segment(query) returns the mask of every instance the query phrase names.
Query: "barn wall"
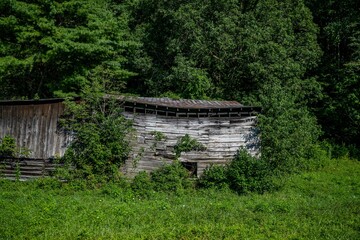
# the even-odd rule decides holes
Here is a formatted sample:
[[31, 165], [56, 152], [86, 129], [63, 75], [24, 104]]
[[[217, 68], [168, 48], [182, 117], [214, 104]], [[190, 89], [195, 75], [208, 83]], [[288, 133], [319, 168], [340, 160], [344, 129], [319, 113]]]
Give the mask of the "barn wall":
[[[256, 118], [253, 116], [249, 117], [199, 118], [191, 118], [169, 117], [152, 114], [134, 114], [127, 112], [123, 112], [126, 117], [133, 120], [136, 133], [132, 140], [133, 152], [124, 167], [124, 171], [131, 177], [141, 170], [152, 171], [166, 163], [171, 163], [175, 158], [174, 148], [179, 138], [187, 134], [205, 145], [207, 149], [201, 152], [194, 151], [181, 154], [180, 162], [197, 162], [197, 175], [199, 176], [208, 165], [212, 163], [223, 164], [232, 159], [237, 150], [242, 146], [248, 149], [250, 153], [257, 154], [256, 139], [253, 134]], [[43, 103], [9, 104], [0, 104], [0, 137], [7, 135], [14, 137], [18, 146], [31, 150], [30, 159], [22, 159], [19, 165], [23, 179], [44, 175], [54, 167], [49, 158], [63, 155], [71, 140], [70, 136], [60, 131], [58, 127], [58, 121], [64, 110], [64, 104], [60, 102], [41, 102]], [[15, 177], [16, 168], [12, 159], [5, 161], [5, 173], [11, 177]], [[165, 134], [166, 139], [161, 141], [155, 141], [154, 131]]]
[[[212, 163], [219, 164], [223, 164], [231, 160], [238, 149], [242, 146], [246, 148], [253, 155], [257, 154], [257, 141], [255, 133], [254, 135], [256, 117], [252, 116], [251, 117], [235, 118], [180, 118], [160, 116], [148, 114], [140, 114], [134, 115], [130, 113], [125, 113], [126, 118], [133, 119], [136, 132], [136, 136], [133, 142], [133, 153], [130, 159], [126, 163], [125, 170], [128, 175], [134, 175], [140, 171], [152, 171], [166, 163], [171, 163], [175, 158], [174, 148], [179, 138], [187, 134], [207, 147], [206, 151], [193, 151], [181, 154], [180, 161], [185, 162], [197, 162], [197, 175], [200, 176], [205, 168]], [[155, 140], [154, 131], [160, 132], [166, 136], [166, 140], [158, 141]]]
[[58, 120], [64, 110], [64, 104], [60, 102], [51, 103], [28, 104], [0, 105], [0, 138], [4, 137], [5, 135], [9, 135], [15, 138], [18, 147], [26, 148], [31, 151], [30, 158], [43, 159], [47, 159], [58, 155], [62, 156], [70, 142], [70, 138], [58, 130]]

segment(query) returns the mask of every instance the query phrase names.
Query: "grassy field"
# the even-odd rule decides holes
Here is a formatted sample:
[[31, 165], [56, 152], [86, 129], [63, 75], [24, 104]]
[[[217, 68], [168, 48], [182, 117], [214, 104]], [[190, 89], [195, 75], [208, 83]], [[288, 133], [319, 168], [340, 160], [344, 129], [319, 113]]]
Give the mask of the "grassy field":
[[108, 186], [95, 190], [77, 190], [73, 188], [58, 188], [35, 182], [18, 182], [0, 181], [0, 239], [360, 239], [360, 162], [343, 159], [333, 161], [325, 168], [316, 172], [294, 175], [288, 178], [283, 189], [274, 193], [240, 196], [229, 191], [209, 190], [193, 191], [180, 194], [153, 193], [145, 198], [141, 198], [130, 191], [113, 186]]

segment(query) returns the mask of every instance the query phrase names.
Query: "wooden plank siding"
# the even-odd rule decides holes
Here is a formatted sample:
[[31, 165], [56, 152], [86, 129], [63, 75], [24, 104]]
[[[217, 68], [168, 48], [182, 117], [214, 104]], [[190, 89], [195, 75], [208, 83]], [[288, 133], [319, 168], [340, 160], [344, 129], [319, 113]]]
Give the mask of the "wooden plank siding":
[[[186, 134], [195, 139], [206, 147], [206, 151], [194, 151], [182, 153], [179, 159], [182, 162], [191, 162], [196, 163], [197, 167], [196, 175], [199, 176], [203, 173], [204, 169], [211, 164], [224, 164], [231, 160], [240, 147], [246, 148], [251, 154], [256, 155], [258, 152], [257, 146], [258, 140], [255, 133], [256, 116], [239, 117], [209, 118], [186, 118], [164, 116], [160, 115], [125, 112], [124, 114], [128, 119], [132, 119], [137, 133], [136, 138], [133, 142], [133, 152], [125, 165], [124, 170], [129, 176], [134, 176], [140, 171], [144, 171], [151, 172], [164, 164], [173, 162], [175, 159], [174, 147], [179, 139]], [[167, 139], [156, 142], [154, 132], [161, 132]]]
[[[181, 154], [179, 161], [186, 163], [195, 163], [197, 168], [196, 173], [199, 177], [205, 168], [211, 164], [224, 164], [232, 159], [237, 150], [241, 147], [245, 147], [253, 155], [257, 154], [257, 136], [254, 132], [256, 123], [256, 108], [244, 106], [236, 102], [207, 101], [195, 100], [183, 100], [175, 101], [168, 99], [142, 98], [134, 98], [130, 101], [119, 99], [119, 107], [125, 107], [123, 114], [127, 118], [133, 120], [136, 135], [132, 142], [133, 150], [123, 168], [124, 173], [131, 177], [140, 171], [152, 171], [166, 163], [171, 163], [175, 160], [174, 147], [178, 140], [186, 134], [197, 140], [205, 146], [207, 150], [199, 152], [194, 151]], [[0, 170], [7, 178], [15, 178], [17, 171], [21, 173], [21, 179], [28, 179], [45, 175], [55, 167], [51, 159], [57, 156], [63, 156], [71, 141], [71, 135], [59, 130], [58, 121], [64, 110], [63, 99], [47, 99], [34, 101], [0, 101], [0, 137], [7, 135], [14, 137], [18, 147], [30, 149], [31, 153], [27, 159], [21, 158], [16, 160], [0, 159]], [[153, 134], [155, 132], [159, 132], [165, 135], [166, 139], [157, 142]]]
[[56, 166], [59, 166], [51, 159], [37, 159], [23, 158], [25, 159], [17, 158], [0, 158], [0, 177], [5, 177], [5, 178], [14, 180], [18, 178], [20, 180], [27, 180], [40, 177], [47, 176], [53, 171], [54, 171]]
[[64, 105], [61, 100], [42, 100], [40, 101], [4, 101], [0, 103], [0, 136], [2, 139], [5, 135], [9, 135], [15, 139], [17, 147], [24, 148], [30, 150], [30, 155], [25, 158], [10, 159], [0, 155], [0, 172], [6, 177], [11, 179], [15, 178], [17, 172], [20, 172], [20, 178], [24, 180], [46, 175], [54, 166], [51, 160], [57, 156], [62, 156], [69, 145], [71, 140], [70, 135], [61, 131], [58, 125], [59, 117], [64, 113]]
[[29, 157], [39, 159], [48, 159], [52, 157], [63, 155], [71, 140], [70, 135], [65, 134], [58, 126], [58, 121], [64, 110], [64, 104], [61, 102], [53, 102], [42, 102], [38, 103], [34, 102], [30, 104], [0, 104], [0, 136], [2, 139], [5, 135], [9, 135], [14, 138], [18, 147], [29, 149], [31, 152]]

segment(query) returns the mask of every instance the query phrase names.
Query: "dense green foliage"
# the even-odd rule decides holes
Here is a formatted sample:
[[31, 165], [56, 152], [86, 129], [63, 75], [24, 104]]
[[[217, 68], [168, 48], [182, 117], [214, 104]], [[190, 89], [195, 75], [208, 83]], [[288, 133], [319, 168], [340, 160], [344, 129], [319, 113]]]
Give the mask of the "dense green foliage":
[[303, 75], [307, 69], [314, 67], [320, 53], [316, 40], [316, 28], [311, 19], [311, 14], [301, 1], [250, 1], [179, 1], [175, 3], [166, 1], [153, 1], [144, 0], [136, 2], [133, 12], [133, 18], [130, 23], [143, 44], [143, 59], [134, 63], [136, 67], [143, 70], [136, 79], [142, 86], [140, 93], [144, 94], [161, 95], [170, 91], [184, 98], [201, 98], [208, 97], [240, 100], [245, 103], [257, 103], [261, 87], [265, 83], [274, 83], [277, 79], [284, 85], [292, 89], [296, 83], [296, 94], [308, 94], [303, 91], [297, 91], [302, 88], [312, 89], [314, 84], [311, 80], [307, 80]]
[[148, 196], [155, 192], [164, 192], [182, 194], [187, 190], [194, 189], [194, 183], [189, 177], [189, 172], [182, 166], [180, 162], [176, 161], [171, 164], [165, 164], [156, 170], [150, 173], [150, 174], [144, 171], [138, 173], [134, 178], [131, 183], [131, 188], [135, 194], [141, 197]]
[[191, 138], [188, 134], [185, 134], [184, 136], [179, 139], [174, 147], [174, 151], [177, 158], [179, 158], [182, 152], [198, 151], [202, 151], [206, 150], [206, 147], [195, 139]]
[[0, 40], [0, 84], [2, 91], [0, 95], [0, 99], [21, 98], [38, 98], [51, 97], [55, 95], [72, 94], [78, 94], [85, 86], [90, 85], [94, 81], [101, 83], [112, 90], [122, 90], [126, 79], [131, 73], [124, 68], [126, 60], [124, 52], [130, 50], [135, 44], [127, 40], [126, 33], [127, 26], [125, 18], [116, 15], [107, 1], [97, 1], [79, 0], [59, 1], [37, 0], [23, 1], [3, 0], [0, 4], [0, 29], [1, 33]]
[[[203, 174], [197, 181], [197, 186], [200, 188], [207, 188], [230, 189], [239, 194], [244, 194], [252, 192], [260, 193], [271, 192], [281, 189], [282, 186], [281, 179], [285, 179], [288, 173], [311, 171], [317, 170], [327, 165], [332, 161], [331, 156], [333, 154], [343, 153], [337, 157], [344, 157], [349, 155], [347, 148], [341, 149], [333, 149], [331, 144], [326, 143], [322, 143], [322, 145], [315, 145], [310, 150], [308, 159], [299, 159], [295, 161], [284, 161], [287, 165], [283, 164], [279, 165], [271, 161], [265, 157], [258, 157], [252, 156], [244, 149], [239, 149], [237, 153], [232, 160], [227, 164], [222, 166], [216, 165], [211, 165], [205, 169]], [[291, 164], [295, 164], [297, 166], [288, 166]]]
[[29, 156], [30, 152], [30, 150], [16, 146], [16, 142], [14, 138], [8, 135], [5, 135], [4, 137], [0, 139], [0, 157], [5, 157], [3, 158], [11, 157], [9, 158], [18, 157], [24, 157]]
[[217, 165], [211, 164], [211, 165], [204, 169], [203, 175], [199, 178], [197, 182], [197, 186], [200, 188], [216, 188], [220, 189], [229, 187], [227, 176], [227, 167], [223, 165]]
[[273, 186], [269, 178], [270, 173], [268, 163], [262, 159], [258, 159], [249, 155], [245, 150], [240, 150], [229, 165], [226, 174], [229, 187], [238, 193], [243, 194], [249, 192], [254, 192], [263, 193], [266, 191], [272, 190]]
[[1, 139], [0, 140], [0, 156], [5, 157], [15, 157], [16, 153], [16, 146], [15, 139], [7, 135]]
[[152, 191], [145, 199], [122, 185], [107, 185], [100, 189], [91, 190], [87, 189], [77, 190], [71, 183], [59, 182], [49, 179], [41, 179], [31, 182], [13, 182], [0, 180], [0, 239], [359, 239], [360, 220], [358, 214], [360, 210], [360, 166], [358, 161], [341, 159], [332, 161], [330, 165], [319, 171], [294, 175], [286, 179], [284, 188], [278, 192], [260, 195], [256, 194], [241, 196], [226, 190], [214, 190], [190, 191], [180, 195]]
[[67, 131], [73, 132], [73, 139], [62, 160], [68, 163], [69, 170], [72, 172], [72, 177], [81, 178], [92, 180], [97, 177], [104, 178], [104, 180], [112, 180], [116, 179], [120, 168], [126, 160], [131, 149], [129, 143], [131, 136], [132, 129], [131, 122], [122, 115], [116, 101], [112, 99], [105, 99], [89, 95], [79, 103], [73, 102], [68, 102], [66, 115], [63, 120], [63, 128]]
[[201, 188], [228, 188], [240, 194], [252, 192], [262, 193], [274, 190], [276, 184], [272, 180], [271, 168], [270, 164], [262, 159], [264, 158], [259, 159], [250, 155], [245, 149], [240, 149], [237, 153], [232, 161], [227, 166], [219, 166], [213, 165], [205, 169], [204, 173], [198, 181], [198, 186]]
[[[322, 137], [345, 148], [351, 144], [352, 153], [359, 152], [360, 106], [360, 53], [359, 2], [354, 0], [334, 1], [310, 0], [238, 0], [219, 1], [207, 0], [169, 1], [135, 0], [116, 1], [94, 0], [2, 0], [0, 4], [0, 95], [0, 99], [39, 98], [59, 96], [82, 96], [84, 100], [73, 113], [74, 121], [68, 121], [68, 128], [76, 134], [75, 141], [65, 156], [86, 176], [105, 174], [111, 176], [124, 160], [130, 151], [126, 139], [129, 124], [112, 110], [104, 109], [102, 100], [86, 96], [91, 93], [126, 93], [158, 97], [165, 96], [175, 98], [236, 100], [244, 104], [262, 106], [258, 125], [261, 149], [261, 162], [266, 165], [267, 171], [278, 174], [306, 169], [313, 165], [312, 161], [324, 157], [318, 141]], [[177, 156], [182, 152], [197, 146], [184, 136], [175, 149]], [[243, 172], [246, 177], [249, 182], [253, 175]], [[250, 162], [254, 172], [259, 166]], [[217, 177], [220, 170], [216, 169], [213, 178]], [[222, 182], [221, 176], [216, 181]]]
[[320, 27], [319, 43], [324, 53], [318, 68], [312, 74], [318, 77], [319, 81], [323, 87], [323, 97], [319, 103], [314, 106], [318, 116], [319, 121], [324, 128], [326, 137], [330, 137], [338, 143], [355, 144], [359, 147], [360, 127], [360, 27], [360, 13], [359, 15], [360, 2], [353, 0], [333, 1], [307, 0], [306, 2], [312, 11], [314, 16], [314, 22]]
[[192, 187], [193, 186], [192, 182], [189, 178], [189, 173], [181, 164], [177, 161], [171, 164], [167, 164], [156, 170], [151, 173], [151, 180], [154, 184], [154, 189], [158, 191], [164, 191], [181, 192]]

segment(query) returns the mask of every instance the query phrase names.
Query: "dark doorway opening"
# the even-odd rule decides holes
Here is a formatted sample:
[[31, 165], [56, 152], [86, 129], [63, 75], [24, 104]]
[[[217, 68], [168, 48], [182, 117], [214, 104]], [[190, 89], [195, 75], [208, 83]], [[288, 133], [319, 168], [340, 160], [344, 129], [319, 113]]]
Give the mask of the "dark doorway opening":
[[182, 166], [189, 171], [190, 175], [190, 177], [197, 177], [197, 162], [181, 162]]

